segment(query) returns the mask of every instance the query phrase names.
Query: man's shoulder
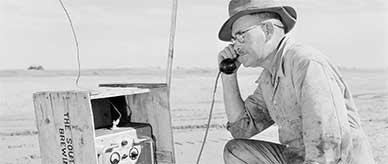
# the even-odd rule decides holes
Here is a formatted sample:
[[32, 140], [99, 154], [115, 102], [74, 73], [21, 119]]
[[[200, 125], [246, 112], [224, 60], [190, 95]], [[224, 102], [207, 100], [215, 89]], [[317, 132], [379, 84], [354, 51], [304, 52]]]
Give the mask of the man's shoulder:
[[318, 50], [310, 46], [301, 44], [299, 43], [293, 43], [286, 51], [284, 55], [284, 62], [292, 67], [294, 67], [300, 65], [305, 65], [311, 62], [312, 61], [322, 64], [328, 64], [328, 58], [324, 55]]

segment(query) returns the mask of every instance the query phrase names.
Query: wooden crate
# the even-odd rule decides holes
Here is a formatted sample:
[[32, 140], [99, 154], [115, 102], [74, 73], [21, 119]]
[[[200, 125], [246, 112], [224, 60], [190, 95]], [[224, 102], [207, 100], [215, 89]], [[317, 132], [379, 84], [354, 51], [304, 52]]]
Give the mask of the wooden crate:
[[112, 111], [112, 107], [118, 109], [122, 115], [119, 125], [134, 122], [148, 123], [151, 124], [156, 146], [156, 161], [160, 164], [166, 163], [171, 164], [175, 163], [173, 139], [171, 124], [171, 118], [168, 91], [166, 84], [102, 84], [98, 89], [85, 91], [54, 91], [34, 93], [33, 97], [37, 124], [42, 163], [45, 164], [61, 164], [65, 163], [86, 164], [97, 164], [96, 148], [95, 141], [95, 130], [98, 129], [112, 126], [113, 119], [117, 118], [117, 112]]

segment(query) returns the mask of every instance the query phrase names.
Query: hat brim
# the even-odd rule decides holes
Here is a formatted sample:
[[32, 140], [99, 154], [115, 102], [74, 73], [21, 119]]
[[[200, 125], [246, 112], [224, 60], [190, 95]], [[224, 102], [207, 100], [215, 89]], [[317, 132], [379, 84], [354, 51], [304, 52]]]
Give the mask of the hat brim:
[[280, 6], [276, 7], [273, 7], [257, 9], [253, 9], [241, 11], [235, 14], [226, 21], [221, 28], [218, 36], [220, 40], [225, 41], [231, 41], [232, 26], [235, 21], [242, 16], [254, 13], [267, 12], [273, 12], [279, 14], [280, 17], [282, 22], [285, 26], [285, 33], [287, 33], [295, 26], [297, 15], [295, 9], [289, 6]]

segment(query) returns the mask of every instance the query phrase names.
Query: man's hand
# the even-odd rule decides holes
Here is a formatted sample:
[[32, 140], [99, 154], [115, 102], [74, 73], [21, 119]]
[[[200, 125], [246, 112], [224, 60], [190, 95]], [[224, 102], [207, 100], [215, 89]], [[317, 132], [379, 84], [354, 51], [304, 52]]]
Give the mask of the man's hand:
[[[226, 114], [230, 123], [232, 123], [238, 120], [244, 111], [244, 103], [241, 97], [237, 80], [237, 74], [235, 73], [241, 64], [241, 63], [236, 60], [235, 62], [237, 69], [231, 74], [230, 75], [226, 74], [222, 74], [223, 91], [223, 95], [225, 107]], [[232, 44], [230, 44], [221, 51], [219, 52], [218, 57], [218, 64], [219, 64], [225, 59], [229, 58], [234, 59], [238, 57], [238, 55], [234, 49]]]
[[[229, 45], [219, 52], [218, 57], [218, 64], [219, 64], [225, 59], [229, 58], [234, 59], [238, 57], [238, 55], [234, 49], [233, 45], [231, 44]], [[241, 64], [238, 60], [235, 60], [235, 62], [237, 69], [233, 72], [237, 72], [237, 71]]]

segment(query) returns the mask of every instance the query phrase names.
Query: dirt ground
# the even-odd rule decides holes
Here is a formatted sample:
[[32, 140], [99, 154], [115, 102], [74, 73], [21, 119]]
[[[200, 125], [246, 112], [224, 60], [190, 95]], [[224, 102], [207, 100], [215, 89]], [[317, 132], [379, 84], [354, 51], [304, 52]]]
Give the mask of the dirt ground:
[[[34, 73], [21, 71], [0, 72], [0, 163], [9, 164], [24, 164], [29, 163], [36, 164], [40, 163], [40, 153], [33, 106], [32, 93], [47, 90], [64, 90], [75, 89], [74, 75], [61, 72]], [[207, 120], [211, 99], [211, 92], [213, 88], [216, 73], [211, 71], [197, 70], [181, 70], [174, 73], [171, 96], [171, 105], [176, 161], [181, 164], [195, 163], [199, 152], [205, 130], [204, 126]], [[388, 164], [388, 76], [386, 72], [351, 70], [341, 71], [353, 94], [357, 105], [364, 129], [372, 146], [375, 159], [378, 164]], [[212, 124], [207, 142], [201, 158], [201, 163], [222, 163], [222, 152], [224, 144], [232, 137], [223, 127], [227, 120], [223, 108], [221, 85], [219, 85], [215, 103]], [[112, 72], [95, 71], [81, 78], [81, 87], [91, 87], [101, 83], [134, 82], [161, 82], [164, 76], [156, 72], [141, 74], [134, 74], [130, 71], [118, 73]], [[243, 98], [248, 96], [256, 87], [254, 82], [258, 75], [251, 72], [241, 73], [239, 81]], [[272, 127], [258, 138], [276, 141], [276, 127]]]

